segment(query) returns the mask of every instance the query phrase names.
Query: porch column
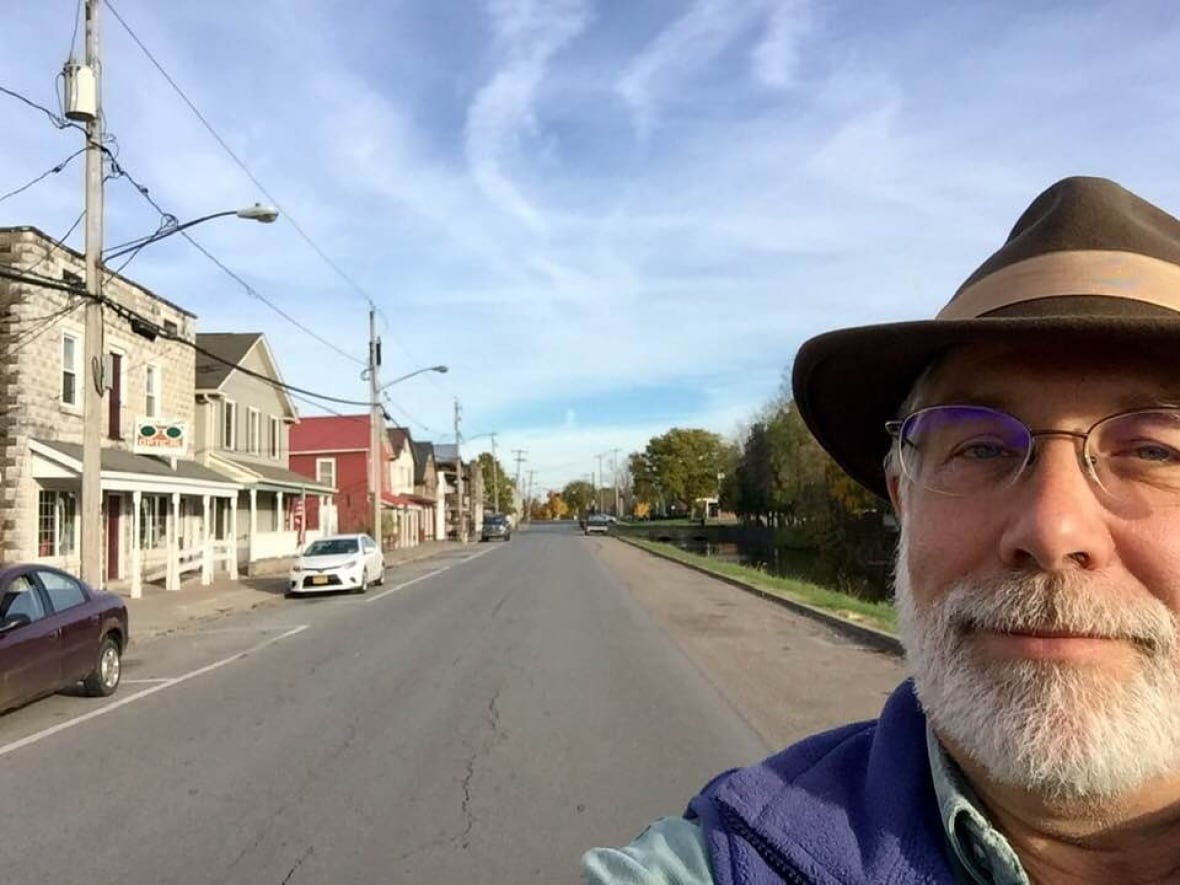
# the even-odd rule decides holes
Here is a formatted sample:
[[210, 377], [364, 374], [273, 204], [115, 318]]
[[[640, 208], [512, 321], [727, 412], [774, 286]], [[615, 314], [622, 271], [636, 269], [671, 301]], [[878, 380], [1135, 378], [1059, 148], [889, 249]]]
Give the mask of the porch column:
[[257, 489], [251, 488], [249, 492], [250, 511], [249, 518], [248, 542], [247, 546], [248, 554], [247, 575], [254, 575], [255, 557], [255, 546], [257, 531]]
[[229, 499], [229, 537], [228, 541], [229, 559], [229, 576], [231, 580], [237, 581], [239, 577], [238, 569], [237, 510], [238, 497], [236, 490]]
[[[299, 541], [305, 540], [307, 535], [309, 518], [308, 520], [307, 496], [306, 489], [301, 489], [300, 506], [300, 526], [298, 532]], [[298, 552], [302, 552], [302, 546]]]
[[137, 490], [132, 493], [132, 517], [130, 547], [131, 554], [130, 559], [131, 580], [130, 591], [131, 598], [142, 598], [142, 550], [140, 544], [141, 509], [142, 493]]
[[208, 585], [212, 583], [213, 574], [211, 517], [210, 506], [210, 495], [203, 495], [202, 503], [201, 546], [202, 550], [201, 569], [201, 585]]
[[179, 523], [180, 505], [180, 493], [172, 493], [170, 497], [166, 527], [166, 557], [165, 587], [166, 591], [175, 591], [180, 589], [178, 560], [179, 550], [178, 540], [181, 527]]
[[276, 491], [275, 532], [285, 532], [287, 529], [285, 518], [284, 501], [284, 493]]
[[318, 510], [319, 514], [319, 527], [322, 537], [333, 533], [330, 526], [330, 521], [328, 517], [328, 503], [329, 499], [327, 495], [319, 495], [319, 506]]

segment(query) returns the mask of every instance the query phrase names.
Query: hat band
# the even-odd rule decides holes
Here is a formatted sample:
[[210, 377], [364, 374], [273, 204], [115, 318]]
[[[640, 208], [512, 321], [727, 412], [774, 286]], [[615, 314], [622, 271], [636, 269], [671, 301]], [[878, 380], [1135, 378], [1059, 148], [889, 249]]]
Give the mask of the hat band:
[[994, 272], [962, 290], [936, 315], [938, 320], [956, 320], [977, 318], [990, 312], [1024, 302], [1045, 298], [1086, 295], [1126, 299], [1151, 304], [1180, 312], [1180, 265], [1138, 253], [1119, 251], [1075, 250], [1054, 252], [1023, 260]]

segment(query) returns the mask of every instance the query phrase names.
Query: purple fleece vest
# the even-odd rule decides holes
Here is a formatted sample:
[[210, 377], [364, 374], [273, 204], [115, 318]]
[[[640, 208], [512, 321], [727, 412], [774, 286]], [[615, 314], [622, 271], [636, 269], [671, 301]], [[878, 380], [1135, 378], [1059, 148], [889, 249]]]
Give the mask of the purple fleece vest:
[[804, 740], [754, 766], [721, 774], [693, 799], [685, 816], [701, 820], [715, 880], [720, 885], [766, 885], [783, 882], [822, 885], [909, 885], [922, 882], [954, 885], [927, 759], [925, 723], [910, 680], [893, 691], [878, 720], [848, 725]]

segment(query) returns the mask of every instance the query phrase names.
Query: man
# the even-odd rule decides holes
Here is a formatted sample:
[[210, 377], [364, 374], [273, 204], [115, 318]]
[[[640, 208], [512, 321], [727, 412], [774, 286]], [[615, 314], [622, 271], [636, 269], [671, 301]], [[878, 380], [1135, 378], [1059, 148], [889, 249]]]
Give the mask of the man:
[[892, 501], [901, 526], [895, 585], [900, 631], [912, 676], [893, 693], [879, 719], [811, 737], [754, 767], [722, 774], [693, 799], [684, 818], [663, 818], [623, 850], [595, 849], [583, 859], [590, 883], [1131, 883], [1180, 882], [1180, 269], [1180, 221], [1107, 180], [1074, 177], [1051, 186], [1025, 210], [1005, 244], [966, 281], [935, 320], [840, 330], [806, 342], [794, 363], [794, 402], [819, 442], [852, 477]]

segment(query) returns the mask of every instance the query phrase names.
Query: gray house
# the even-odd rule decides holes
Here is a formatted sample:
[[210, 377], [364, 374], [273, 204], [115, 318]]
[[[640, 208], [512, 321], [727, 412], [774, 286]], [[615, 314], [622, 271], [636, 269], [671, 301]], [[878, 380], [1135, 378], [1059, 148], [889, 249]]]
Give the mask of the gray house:
[[[238, 564], [252, 574], [269, 561], [279, 561], [295, 555], [309, 541], [334, 529], [332, 499], [335, 489], [289, 469], [289, 427], [300, 420], [293, 402], [283, 384], [278, 366], [263, 334], [256, 333], [201, 333], [196, 336], [195, 394], [196, 398], [194, 444], [196, 458], [234, 481], [241, 490], [234, 506], [217, 511], [218, 527], [237, 540]], [[319, 498], [320, 528], [310, 532], [306, 529], [307, 498], [314, 496]]]

